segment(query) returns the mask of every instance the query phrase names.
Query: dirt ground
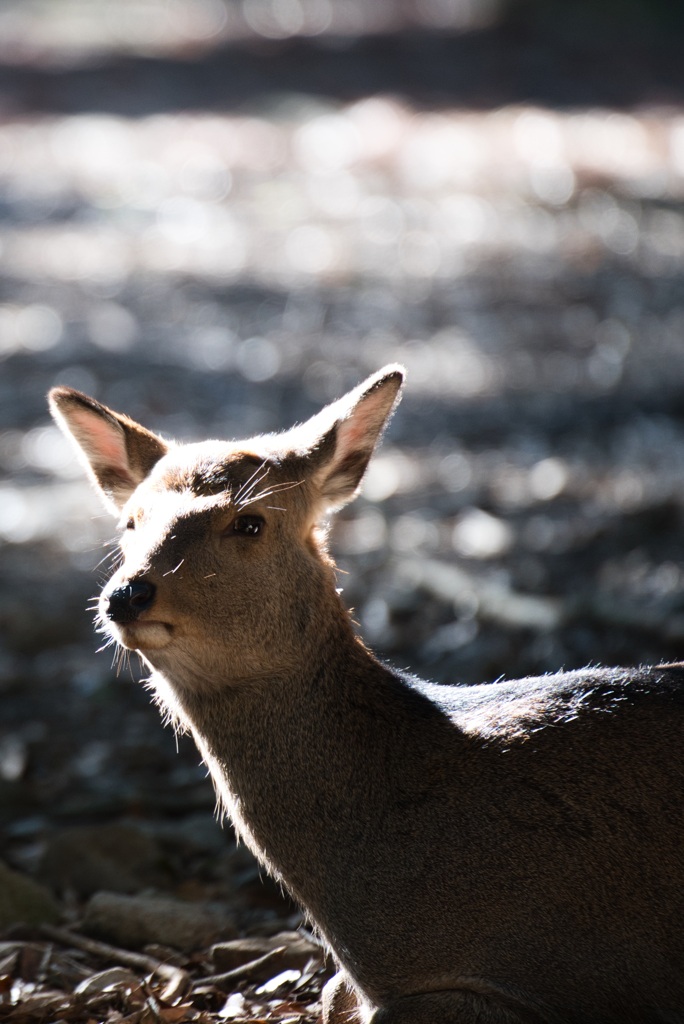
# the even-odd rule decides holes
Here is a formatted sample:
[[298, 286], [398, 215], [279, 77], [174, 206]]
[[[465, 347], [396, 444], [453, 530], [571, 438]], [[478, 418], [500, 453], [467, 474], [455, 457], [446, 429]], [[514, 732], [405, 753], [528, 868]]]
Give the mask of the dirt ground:
[[[444, 21], [449, 4], [416, 5], [443, 14], [392, 29], [414, 6], [391, 7], [383, 30], [291, 32], [282, 5], [263, 3], [243, 32], [209, 0], [201, 9], [223, 27], [207, 38], [136, 39], [90, 23], [65, 3], [60, 33], [42, 35], [15, 4], [0, 10], [0, 289], [0, 860], [46, 886], [57, 905], [52, 930], [8, 927], [0, 944], [0, 1018], [85, 1020], [313, 1020], [324, 969], [317, 954], [298, 960], [290, 937], [283, 955], [218, 986], [200, 979], [230, 969], [205, 951], [217, 939], [269, 935], [296, 927], [302, 919], [213, 818], [214, 797], [193, 745], [163, 728], [134, 667], [117, 675], [85, 608], [107, 574], [103, 546], [114, 530], [47, 414], [44, 393], [55, 383], [71, 384], [171, 437], [237, 437], [290, 426], [391, 360], [408, 366], [407, 392], [359, 500], [339, 516], [331, 541], [360, 630], [379, 655], [437, 681], [471, 683], [596, 663], [634, 665], [682, 658], [684, 647], [681, 544], [684, 494], [684, 79], [679, 25], [595, 33], [575, 23], [503, 18], [471, 28]], [[126, 932], [125, 898], [142, 894], [171, 897], [218, 918], [198, 937], [170, 936], [165, 923], [142, 938]], [[120, 951], [142, 948], [189, 975], [171, 995], [140, 966], [68, 941], [96, 935]], [[94, 982], [77, 1001], [73, 990], [111, 963], [130, 974]], [[98, 916], [102, 892], [125, 900]]]

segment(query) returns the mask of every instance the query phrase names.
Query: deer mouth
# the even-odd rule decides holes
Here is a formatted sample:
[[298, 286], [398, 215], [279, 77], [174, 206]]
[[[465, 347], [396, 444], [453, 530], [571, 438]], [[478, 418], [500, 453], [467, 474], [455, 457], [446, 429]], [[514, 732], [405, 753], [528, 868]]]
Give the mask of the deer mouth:
[[171, 643], [173, 635], [173, 627], [169, 624], [160, 620], [146, 619], [138, 619], [132, 622], [124, 624], [117, 624], [115, 628], [117, 639], [125, 648], [132, 650], [139, 650], [144, 653], [148, 651], [159, 650], [167, 646]]

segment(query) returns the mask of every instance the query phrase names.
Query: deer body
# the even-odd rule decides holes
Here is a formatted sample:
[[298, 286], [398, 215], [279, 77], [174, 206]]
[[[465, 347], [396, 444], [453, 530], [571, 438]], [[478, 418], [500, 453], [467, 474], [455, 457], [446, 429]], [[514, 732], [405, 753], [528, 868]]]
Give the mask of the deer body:
[[77, 441], [105, 498], [122, 513], [124, 563], [102, 595], [101, 618], [118, 642], [140, 651], [151, 666], [159, 702], [196, 739], [222, 802], [245, 841], [309, 912], [342, 969], [325, 1000], [325, 1024], [372, 1019], [374, 1024], [459, 1024], [684, 1022], [684, 665], [644, 670], [591, 670], [477, 687], [443, 687], [410, 678], [379, 663], [356, 636], [336, 591], [334, 572], [320, 535], [321, 516], [353, 497], [399, 390], [400, 373], [389, 367], [300, 428], [247, 442], [173, 446], [77, 392], [56, 388], [51, 400], [59, 421]]

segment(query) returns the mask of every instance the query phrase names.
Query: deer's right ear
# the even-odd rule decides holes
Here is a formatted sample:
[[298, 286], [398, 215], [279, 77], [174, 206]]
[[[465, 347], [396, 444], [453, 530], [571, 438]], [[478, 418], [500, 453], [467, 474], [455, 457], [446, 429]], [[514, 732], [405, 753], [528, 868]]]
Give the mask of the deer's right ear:
[[62, 386], [53, 388], [48, 394], [50, 410], [58, 426], [76, 444], [81, 460], [111, 511], [119, 512], [138, 485], [149, 473], [158, 460], [168, 451], [168, 446], [162, 439], [127, 417], [113, 411], [77, 390]]

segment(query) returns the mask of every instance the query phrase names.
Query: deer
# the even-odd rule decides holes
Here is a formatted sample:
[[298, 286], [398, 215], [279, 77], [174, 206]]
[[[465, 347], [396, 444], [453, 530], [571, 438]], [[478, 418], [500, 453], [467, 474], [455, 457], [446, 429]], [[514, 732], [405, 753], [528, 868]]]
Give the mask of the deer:
[[399, 399], [405, 376], [401, 366], [389, 364], [308, 420], [289, 429], [237, 441], [173, 442], [72, 388], [58, 385], [48, 395], [52, 415], [71, 440], [107, 508], [119, 517], [121, 563], [99, 596], [99, 627], [121, 648], [138, 652], [151, 673], [150, 686], [164, 715], [192, 736], [211, 776], [221, 809], [264, 867], [292, 894], [332, 955], [337, 972], [322, 992], [323, 1024], [638, 1024], [684, 1021], [684, 663], [632, 668], [592, 668], [472, 685], [425, 682], [380, 661], [364, 644], [341, 597], [328, 539], [330, 517], [358, 494], [366, 469]]

